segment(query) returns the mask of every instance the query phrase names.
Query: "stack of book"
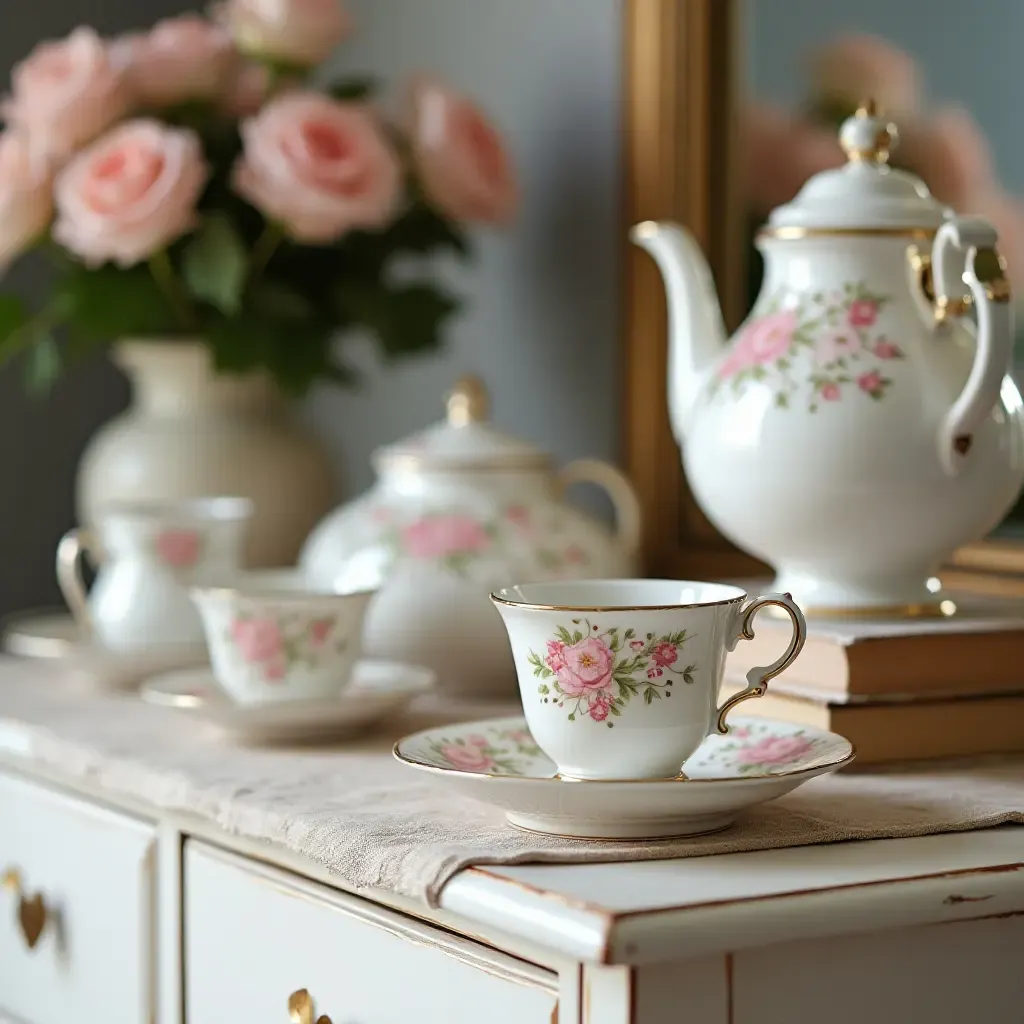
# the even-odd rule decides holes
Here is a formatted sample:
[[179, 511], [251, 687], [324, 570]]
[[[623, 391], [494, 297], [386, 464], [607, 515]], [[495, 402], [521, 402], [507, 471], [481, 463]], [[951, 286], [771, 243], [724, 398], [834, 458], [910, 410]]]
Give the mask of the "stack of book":
[[[859, 765], [891, 761], [1024, 751], [1024, 610], [1019, 603], [993, 609], [992, 605], [947, 619], [876, 622], [844, 620], [810, 622], [804, 652], [786, 672], [771, 681], [766, 696], [742, 703], [735, 713], [783, 719], [832, 730], [850, 739], [857, 748]], [[773, 663], [784, 650], [792, 630], [788, 620], [776, 622], [763, 613], [754, 623], [755, 639], [741, 642], [726, 661], [725, 695], [742, 690], [748, 669]]]

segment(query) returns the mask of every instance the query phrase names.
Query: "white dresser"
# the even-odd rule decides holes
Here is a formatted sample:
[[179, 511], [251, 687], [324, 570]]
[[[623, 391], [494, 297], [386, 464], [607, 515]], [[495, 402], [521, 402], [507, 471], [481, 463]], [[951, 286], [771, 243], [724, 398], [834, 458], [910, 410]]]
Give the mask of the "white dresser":
[[28, 760], [6, 754], [0, 773], [0, 872], [9, 872], [0, 907], [0, 1019], [26, 1024], [278, 1024], [292, 1020], [339, 1024], [476, 1024], [861, 1024], [1020, 1024], [1024, 1019], [1024, 827], [639, 864], [471, 868], [456, 876], [443, 891], [440, 910], [385, 894], [347, 894], [320, 868], [287, 852], [220, 833], [211, 825], [108, 800], [100, 790], [37, 774]]

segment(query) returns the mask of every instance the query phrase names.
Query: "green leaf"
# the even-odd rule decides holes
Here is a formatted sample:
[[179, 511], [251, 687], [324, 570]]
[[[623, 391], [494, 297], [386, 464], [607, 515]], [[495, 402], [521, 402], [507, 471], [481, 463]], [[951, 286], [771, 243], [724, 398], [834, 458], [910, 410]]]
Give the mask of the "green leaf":
[[571, 713], [567, 716], [569, 721], [574, 721], [576, 716], [575, 717], [575, 713]]
[[272, 279], [263, 278], [250, 291], [253, 310], [263, 316], [284, 321], [299, 321], [311, 319], [317, 315], [315, 307], [309, 299], [299, 291]]
[[572, 636], [563, 626], [559, 625], [556, 629], [557, 634], [562, 643], [569, 645], [574, 643]]
[[625, 639], [628, 640], [632, 639], [635, 635], [635, 630], [632, 628], [628, 628], [624, 634]]
[[55, 282], [52, 299], [52, 307], [55, 318], [68, 323], [74, 335], [83, 340], [106, 342], [125, 337], [170, 334], [180, 330], [180, 325], [164, 294], [144, 264], [124, 269], [109, 264], [93, 270], [75, 263]]
[[644, 701], [645, 705], [651, 705], [655, 691], [652, 687], [645, 688], [644, 697]]
[[182, 272], [186, 286], [193, 297], [210, 304], [226, 315], [235, 315], [240, 309], [248, 268], [248, 255], [242, 239], [229, 219], [222, 213], [208, 216], [200, 230], [187, 244], [182, 257]]
[[375, 79], [368, 77], [352, 78], [338, 81], [328, 85], [326, 91], [334, 99], [345, 102], [352, 102], [365, 100], [377, 91], [377, 83]]
[[583, 633], [577, 630], [573, 632], [572, 637], [572, 644], [576, 644], [582, 641], [583, 637]]
[[30, 393], [38, 396], [49, 392], [61, 372], [62, 360], [58, 345], [52, 334], [47, 331], [37, 337], [29, 350], [26, 368], [26, 385]]
[[609, 705], [609, 710], [611, 714], [617, 717], [621, 717], [621, 711], [618, 705], [614, 703]]
[[391, 285], [379, 280], [347, 278], [336, 288], [336, 298], [341, 314], [348, 320], [363, 324], [377, 335], [386, 354], [393, 357], [419, 351], [437, 349], [441, 343], [441, 329], [444, 322], [457, 308], [457, 302], [441, 289], [423, 284]]
[[538, 686], [538, 693], [543, 694], [547, 694], [550, 692], [550, 688], [546, 684], [542, 684]]
[[29, 314], [24, 302], [18, 297], [13, 295], [0, 295], [0, 358], [6, 358], [8, 343], [13, 343], [15, 352], [19, 346], [18, 335], [28, 322]]

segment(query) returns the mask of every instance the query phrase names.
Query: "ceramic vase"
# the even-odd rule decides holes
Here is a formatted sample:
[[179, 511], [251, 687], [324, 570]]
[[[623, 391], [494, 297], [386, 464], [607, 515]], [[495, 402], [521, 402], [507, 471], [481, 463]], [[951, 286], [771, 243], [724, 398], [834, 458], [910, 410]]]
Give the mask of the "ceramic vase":
[[197, 340], [125, 341], [114, 347], [113, 360], [131, 381], [132, 399], [128, 409], [101, 428], [87, 446], [79, 466], [76, 495], [79, 523], [95, 523], [99, 508], [112, 501], [172, 501], [225, 494], [250, 498], [255, 508], [246, 543], [245, 561], [249, 566], [264, 567], [293, 564], [307, 534], [336, 501], [335, 475], [323, 446], [298, 421], [288, 401], [265, 374], [222, 375], [213, 371], [207, 347]]

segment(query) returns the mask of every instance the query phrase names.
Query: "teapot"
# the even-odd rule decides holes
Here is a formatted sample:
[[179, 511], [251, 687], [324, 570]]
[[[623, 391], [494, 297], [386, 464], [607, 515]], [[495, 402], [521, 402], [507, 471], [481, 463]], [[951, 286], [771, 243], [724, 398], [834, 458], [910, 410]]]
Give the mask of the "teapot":
[[[634, 490], [620, 470], [596, 459], [582, 459], [555, 472], [547, 455], [525, 443], [499, 433], [487, 422], [488, 397], [482, 381], [471, 377], [459, 382], [447, 400], [447, 419], [406, 440], [379, 450], [373, 458], [379, 481], [367, 493], [329, 515], [309, 536], [300, 555], [300, 569], [313, 586], [344, 590], [381, 587], [368, 612], [363, 647], [368, 656], [417, 662], [436, 670], [441, 691], [461, 697], [517, 699], [518, 684], [505, 628], [488, 598], [491, 591], [515, 583], [635, 574], [640, 538], [641, 512]], [[564, 501], [563, 490], [578, 481], [596, 484], [607, 492], [616, 510], [616, 532]]]
[[694, 497], [717, 529], [732, 542], [770, 564], [777, 573], [772, 589], [792, 594], [809, 615], [951, 614], [956, 607], [942, 592], [935, 574], [955, 549], [988, 533], [1007, 513], [1024, 483], [1024, 421], [1020, 392], [1009, 375], [1013, 338], [1010, 291], [993, 226], [982, 219], [957, 215], [934, 199], [921, 179], [887, 164], [898, 130], [869, 102], [841, 125], [839, 137], [847, 162], [810, 178], [792, 202], [775, 210], [756, 240], [765, 261], [764, 283], [750, 315], [728, 343], [710, 271], [692, 235], [676, 224], [647, 222], [634, 227], [630, 237], [653, 256], [665, 279], [670, 325], [668, 390], [671, 422]]

